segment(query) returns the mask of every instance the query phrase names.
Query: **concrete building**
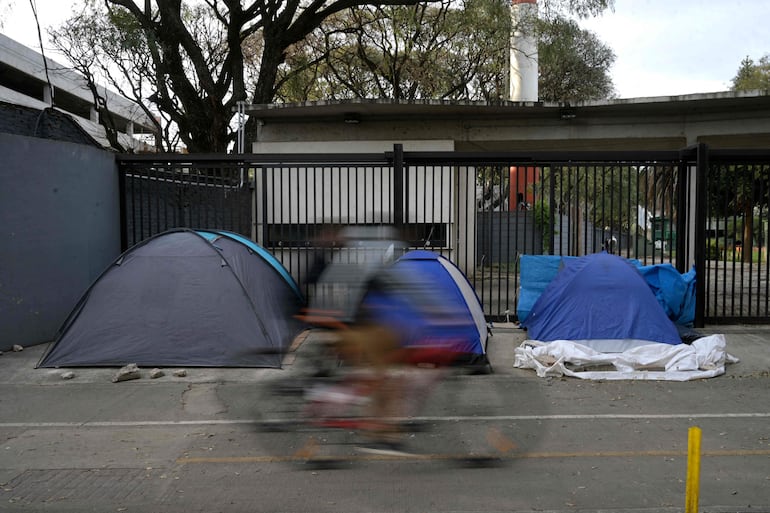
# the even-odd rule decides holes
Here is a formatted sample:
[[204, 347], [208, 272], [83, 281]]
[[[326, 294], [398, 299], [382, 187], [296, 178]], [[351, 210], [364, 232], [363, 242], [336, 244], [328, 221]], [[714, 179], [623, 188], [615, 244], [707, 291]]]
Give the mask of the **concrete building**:
[[[103, 147], [110, 147], [104, 127], [100, 124], [93, 97], [82, 75], [50, 59], [44, 59], [40, 53], [0, 34], [0, 102], [5, 103], [4, 116], [7, 122], [3, 126], [4, 131], [17, 132], [21, 135], [41, 135], [26, 132], [24, 120], [30, 116], [32, 111], [43, 112], [52, 107], [57, 112], [51, 116], [59, 120], [66, 116], [71, 118], [90, 138]], [[118, 138], [122, 145], [135, 151], [151, 151], [154, 128], [152, 121], [137, 105], [105, 87], [99, 87], [108, 107], [116, 121], [119, 132]], [[60, 137], [51, 131], [44, 135], [48, 138], [78, 139], [71, 129]]]

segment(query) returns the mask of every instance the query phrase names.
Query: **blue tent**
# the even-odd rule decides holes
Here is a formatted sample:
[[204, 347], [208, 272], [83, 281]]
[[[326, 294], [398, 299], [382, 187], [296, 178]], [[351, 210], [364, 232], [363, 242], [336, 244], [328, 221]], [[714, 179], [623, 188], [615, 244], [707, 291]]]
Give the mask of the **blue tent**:
[[[681, 275], [670, 263], [662, 263], [643, 266], [639, 260], [630, 259], [626, 260], [636, 266], [670, 319], [678, 326], [689, 327], [693, 325], [695, 313], [695, 283], [696, 275], [694, 267], [688, 272]], [[518, 321], [524, 321], [538, 298], [565, 263], [579, 257], [548, 255], [522, 255], [520, 259], [521, 281], [517, 309]]]
[[636, 266], [621, 257], [602, 252], [564, 261], [563, 266], [536, 301], [522, 325], [527, 331], [530, 339], [546, 342], [557, 340], [567, 340], [576, 341], [602, 352], [621, 352], [634, 347], [651, 343], [680, 344], [681, 340], [676, 327], [670, 319]]
[[362, 302], [362, 311], [377, 320], [397, 328], [405, 346], [440, 346], [465, 356], [461, 361], [475, 364], [488, 363], [486, 357], [486, 346], [488, 330], [482, 307], [477, 295], [463, 273], [448, 259], [432, 251], [416, 250], [405, 254], [373, 280]]

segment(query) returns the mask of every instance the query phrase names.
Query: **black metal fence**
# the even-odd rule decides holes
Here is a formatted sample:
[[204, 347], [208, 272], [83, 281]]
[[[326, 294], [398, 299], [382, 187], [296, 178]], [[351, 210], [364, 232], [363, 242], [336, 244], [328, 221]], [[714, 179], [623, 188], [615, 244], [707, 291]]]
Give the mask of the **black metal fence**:
[[121, 239], [123, 250], [153, 235], [175, 227], [208, 227], [232, 231], [248, 235], [251, 229], [252, 209], [252, 200], [246, 168], [238, 163], [223, 163], [220, 156], [215, 160], [189, 157], [185, 159], [180, 154], [164, 159], [144, 159], [119, 157], [119, 165], [121, 196]]
[[704, 146], [664, 152], [449, 153], [404, 152], [399, 144], [385, 154], [142, 156], [119, 156], [122, 185], [124, 248], [169, 228], [184, 227], [232, 230], [247, 236], [269, 249], [304, 287], [318, 251], [333, 253], [346, 251], [329, 243], [340, 228], [352, 226], [394, 225], [410, 246], [438, 251], [459, 266], [476, 290], [490, 320], [515, 320], [520, 283], [519, 260], [522, 254], [580, 255], [605, 250], [648, 264], [670, 263], [683, 273], [694, 264], [698, 272], [696, 324], [723, 322], [770, 322], [770, 267], [766, 253], [770, 152], [711, 152]]
[[698, 232], [702, 237], [703, 267], [704, 294], [702, 305], [705, 319], [715, 323], [750, 322], [767, 322], [770, 318], [770, 261], [767, 253], [770, 198], [770, 151], [738, 152], [714, 151], [704, 153], [702, 160], [707, 160], [703, 164], [708, 171], [699, 191], [705, 205], [704, 219], [700, 220]]

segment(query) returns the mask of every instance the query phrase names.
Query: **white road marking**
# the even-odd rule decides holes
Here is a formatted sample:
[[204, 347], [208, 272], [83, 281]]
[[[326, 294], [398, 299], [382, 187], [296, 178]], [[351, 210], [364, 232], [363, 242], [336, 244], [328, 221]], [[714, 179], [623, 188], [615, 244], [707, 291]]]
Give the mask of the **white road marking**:
[[[686, 419], [729, 419], [770, 418], [770, 412], [755, 412], [751, 413], [687, 413], [665, 414], [567, 414], [545, 415], [507, 415], [485, 416], [424, 416], [398, 420], [407, 420], [417, 422], [472, 422], [476, 421], [491, 422], [567, 420], [669, 420]], [[70, 428], [103, 427], [107, 428], [140, 427], [163, 427], [221, 425], [257, 425], [273, 423], [289, 422], [294, 419], [198, 419], [200, 420], [120, 421], [49, 422], [0, 422], [0, 428]]]

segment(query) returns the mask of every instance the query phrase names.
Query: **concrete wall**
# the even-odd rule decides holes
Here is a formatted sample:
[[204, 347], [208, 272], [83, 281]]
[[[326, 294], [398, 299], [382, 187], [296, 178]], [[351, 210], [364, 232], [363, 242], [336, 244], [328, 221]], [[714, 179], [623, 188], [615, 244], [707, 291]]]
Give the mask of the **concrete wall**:
[[76, 144], [0, 133], [0, 214], [0, 349], [6, 351], [16, 344], [27, 346], [50, 341], [84, 292], [98, 276], [120, 253], [119, 198], [118, 178], [113, 155], [97, 148]]
[[541, 231], [536, 227], [534, 211], [509, 211], [481, 212], [477, 213], [477, 227], [478, 241], [476, 246], [477, 260], [478, 265], [486, 265], [500, 263], [513, 264], [520, 254], [539, 254], [544, 251]]

